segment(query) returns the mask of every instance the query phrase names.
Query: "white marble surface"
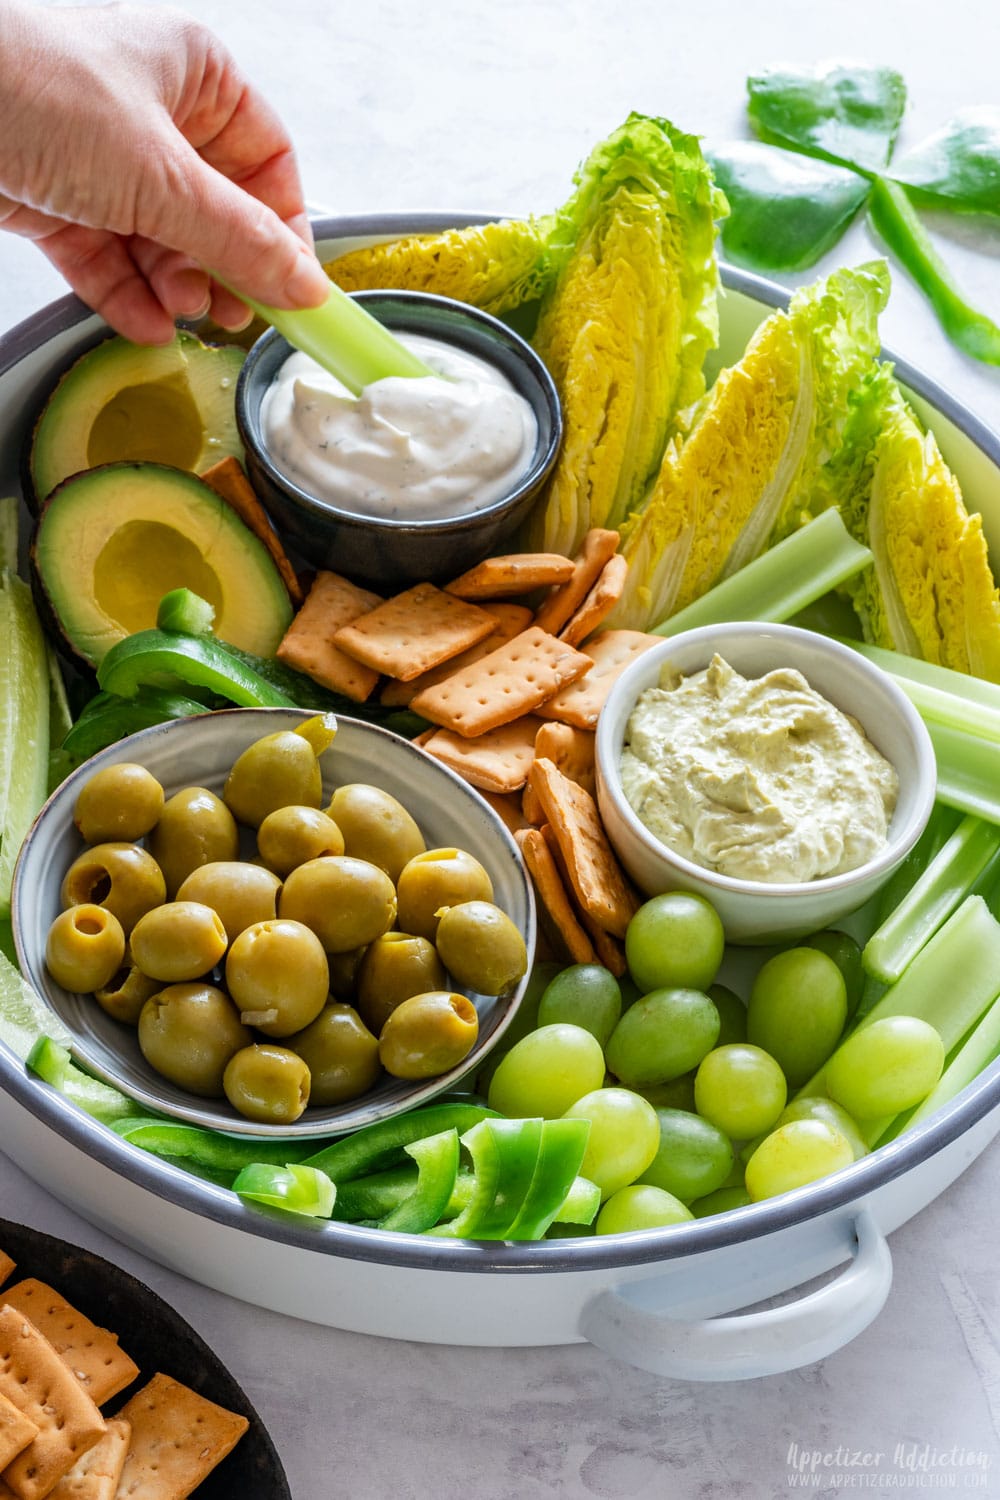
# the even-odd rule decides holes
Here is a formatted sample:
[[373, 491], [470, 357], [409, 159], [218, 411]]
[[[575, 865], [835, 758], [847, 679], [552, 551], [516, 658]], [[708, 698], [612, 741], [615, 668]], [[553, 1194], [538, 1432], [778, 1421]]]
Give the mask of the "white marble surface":
[[[613, 1362], [589, 1347], [503, 1351], [420, 1346], [337, 1332], [259, 1312], [175, 1275], [101, 1235], [0, 1157], [0, 1212], [104, 1253], [149, 1282], [190, 1320], [243, 1380], [274, 1435], [297, 1500], [339, 1495], [362, 1500], [536, 1500], [543, 1496], [704, 1500], [765, 1499], [789, 1491], [789, 1445], [830, 1454], [880, 1452], [893, 1489], [948, 1489], [1000, 1496], [1000, 1286], [996, 1273], [1000, 1160], [996, 1148], [980, 1158], [942, 1198], [892, 1238], [896, 1283], [877, 1323], [843, 1351], [803, 1371], [765, 1381], [706, 1387], [665, 1382]], [[515, 0], [510, 5], [372, 0], [365, 7], [292, 0], [277, 6], [258, 0], [193, 0], [187, 7], [217, 28], [252, 75], [268, 88], [298, 142], [308, 196], [340, 213], [405, 210], [546, 211], [564, 197], [574, 163], [631, 108], [660, 113], [717, 141], [741, 132], [744, 76], [768, 64], [840, 56], [892, 63], [905, 73], [911, 96], [901, 144], [915, 142], [963, 104], [995, 102], [1000, 15], [994, 1], [834, 0], [823, 8], [794, 0], [598, 3], [594, 0]], [[994, 426], [1000, 426], [1000, 375], [966, 360], [946, 343], [927, 308], [900, 274], [883, 325], [886, 342], [933, 374]], [[0, 329], [8, 328], [63, 290], [56, 276], [31, 246], [0, 239]], [[999, 236], [958, 220], [943, 226], [941, 242], [972, 298], [1000, 318]], [[894, 1466], [895, 1445], [983, 1453], [986, 1470], [949, 1465], [927, 1478]], [[836, 256], [860, 261], [875, 248], [859, 223]], [[864, 1471], [831, 1488], [833, 1464], [818, 1487], [829, 1496], [863, 1488]]]

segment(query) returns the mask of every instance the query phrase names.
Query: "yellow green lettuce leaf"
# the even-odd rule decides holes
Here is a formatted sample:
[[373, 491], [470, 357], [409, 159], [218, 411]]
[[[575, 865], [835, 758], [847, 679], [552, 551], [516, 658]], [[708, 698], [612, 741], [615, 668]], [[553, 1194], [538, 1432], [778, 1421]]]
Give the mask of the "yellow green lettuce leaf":
[[663, 462], [643, 506], [629, 518], [621, 548], [630, 565], [625, 591], [609, 624], [646, 630], [686, 606], [801, 523], [819, 471], [841, 443], [851, 408], [850, 397], [873, 366], [878, 347], [877, 317], [887, 298], [888, 280], [884, 263], [879, 262], [835, 274], [795, 294], [788, 310], [775, 312], [759, 327], [739, 363], [721, 372], [712, 388], [690, 416], [685, 433], [665, 450]]
[[553, 220], [549, 218], [510, 219], [429, 234], [414, 235], [350, 251], [324, 265], [328, 275], [345, 291], [390, 288], [429, 292], [472, 304], [495, 315], [539, 299], [551, 275], [548, 263], [547, 244]]
[[868, 642], [1000, 683], [1000, 598], [989, 562], [980, 516], [968, 514], [958, 482], [945, 463], [932, 433], [925, 432], [903, 396], [888, 366], [881, 366], [857, 395], [842, 448], [822, 473], [813, 504], [836, 503], [853, 535], [873, 550], [874, 562], [846, 586]]
[[554, 476], [530, 523], [528, 546], [572, 554], [590, 527], [618, 527], [642, 500], [657, 470], [677, 411], [704, 393], [703, 360], [717, 341], [717, 268], [715, 256], [715, 221], [727, 210], [695, 137], [685, 135], [665, 121], [635, 114], [598, 146], [578, 172], [575, 195], [556, 216], [548, 248], [556, 276], [543, 300], [532, 342], [552, 373], [562, 400], [565, 436]]

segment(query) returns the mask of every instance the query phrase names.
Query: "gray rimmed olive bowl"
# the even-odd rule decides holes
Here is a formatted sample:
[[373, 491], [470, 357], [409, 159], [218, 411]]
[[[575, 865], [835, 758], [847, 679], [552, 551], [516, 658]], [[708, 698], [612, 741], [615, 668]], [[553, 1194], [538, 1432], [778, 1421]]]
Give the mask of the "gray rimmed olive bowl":
[[[161, 783], [168, 796], [190, 785], [220, 793], [236, 756], [263, 735], [294, 727], [313, 715], [296, 709], [232, 709], [164, 723], [137, 733], [105, 749], [74, 771], [49, 798], [24, 841], [14, 875], [12, 914], [15, 943], [21, 970], [71, 1037], [71, 1050], [77, 1062], [143, 1105], [189, 1123], [235, 1134], [278, 1137], [335, 1135], [371, 1124], [429, 1101], [473, 1072], [512, 1022], [528, 979], [502, 998], [470, 994], [479, 1016], [478, 1039], [461, 1064], [434, 1078], [412, 1082], [384, 1075], [369, 1092], [340, 1106], [310, 1107], [291, 1125], [264, 1125], [242, 1117], [224, 1100], [202, 1099], [181, 1089], [155, 1071], [140, 1053], [135, 1029], [110, 1018], [91, 996], [70, 993], [56, 984], [45, 967], [46, 935], [60, 908], [60, 887], [67, 867], [85, 846], [73, 823], [73, 809], [82, 786], [99, 768], [125, 761], [142, 763]], [[530, 966], [535, 944], [535, 910], [530, 886], [512, 837], [493, 810], [466, 783], [408, 741], [380, 727], [350, 718], [339, 718], [336, 738], [322, 757], [324, 806], [338, 785], [360, 781], [376, 785], [404, 804], [418, 822], [428, 847], [462, 847], [482, 863], [492, 880], [495, 900], [524, 935]]]

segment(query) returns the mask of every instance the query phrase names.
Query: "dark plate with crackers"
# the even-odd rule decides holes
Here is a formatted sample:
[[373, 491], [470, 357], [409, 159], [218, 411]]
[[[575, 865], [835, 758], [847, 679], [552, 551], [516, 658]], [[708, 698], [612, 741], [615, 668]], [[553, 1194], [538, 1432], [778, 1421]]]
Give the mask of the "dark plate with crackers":
[[[133, 1433], [153, 1414], [153, 1426], [175, 1454], [186, 1433], [209, 1431], [191, 1450], [192, 1478], [208, 1446], [225, 1454], [191, 1492], [201, 1500], [242, 1500], [250, 1496], [268, 1500], [291, 1500], [291, 1492], [275, 1446], [244, 1390], [193, 1328], [171, 1307], [143, 1283], [96, 1254], [26, 1226], [0, 1219], [0, 1303], [21, 1312], [59, 1349], [62, 1338], [72, 1341], [60, 1354], [84, 1390], [89, 1389], [105, 1420], [123, 1412], [134, 1419]], [[119, 1493], [153, 1498], [158, 1492], [143, 1477]], [[184, 1494], [183, 1481], [163, 1474], [163, 1495]], [[3, 1484], [12, 1471], [6, 1469], [0, 1481], [0, 1496], [8, 1493]], [[91, 1490], [68, 1488], [65, 1494], [91, 1494]], [[168, 1465], [162, 1459], [155, 1465], [161, 1474]]]

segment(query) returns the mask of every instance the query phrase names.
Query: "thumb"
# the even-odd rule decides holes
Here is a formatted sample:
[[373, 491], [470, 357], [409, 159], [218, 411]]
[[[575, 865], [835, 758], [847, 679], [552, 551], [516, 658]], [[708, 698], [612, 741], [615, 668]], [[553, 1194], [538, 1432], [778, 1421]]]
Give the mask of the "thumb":
[[312, 251], [275, 211], [204, 161], [182, 138], [177, 138], [159, 159], [163, 174], [149, 173], [137, 205], [136, 233], [191, 257], [237, 294], [281, 308], [317, 306], [329, 295], [329, 281]]

